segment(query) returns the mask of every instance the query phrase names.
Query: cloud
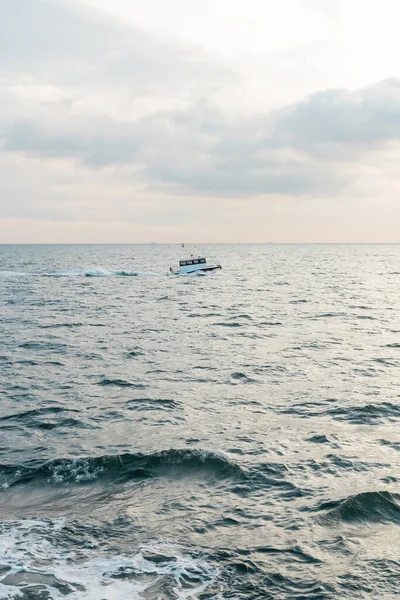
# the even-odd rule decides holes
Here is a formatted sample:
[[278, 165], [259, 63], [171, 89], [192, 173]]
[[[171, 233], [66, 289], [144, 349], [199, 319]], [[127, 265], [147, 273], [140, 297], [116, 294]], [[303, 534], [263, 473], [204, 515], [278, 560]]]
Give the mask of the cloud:
[[[137, 220], [146, 219], [146, 194], [163, 194], [175, 212], [184, 208], [173, 199], [180, 194], [210, 198], [235, 199], [272, 196], [315, 196], [332, 197], [347, 196], [372, 166], [366, 158], [400, 140], [400, 79], [389, 79], [361, 90], [331, 90], [315, 93], [283, 109], [238, 115], [226, 110], [220, 100], [240, 90], [241, 78], [222, 57], [176, 40], [142, 31], [66, 0], [15, 0], [0, 3], [0, 155], [11, 176], [0, 181], [2, 213], [14, 216], [25, 215], [72, 221], [78, 213], [94, 219], [96, 214], [108, 216], [117, 180], [123, 182], [118, 201], [120, 210], [128, 212], [129, 202], [137, 208]], [[21, 187], [15, 181], [16, 171], [29, 173], [31, 188]]]
[[136, 178], [140, 172], [150, 186], [176, 192], [230, 196], [261, 194], [340, 194], [357, 178], [357, 167], [364, 154], [376, 150], [377, 146], [400, 139], [400, 80], [392, 79], [366, 89], [354, 92], [331, 90], [315, 94], [301, 102], [282, 110], [250, 116], [230, 116], [206, 102], [199, 102], [182, 110], [160, 111], [136, 121], [120, 121], [107, 117], [90, 118], [70, 115], [67, 108], [54, 119], [48, 116], [36, 121], [16, 121], [2, 127], [3, 149], [43, 158], [68, 158], [79, 164], [96, 169], [107, 167], [130, 167]]
[[391, 78], [362, 90], [355, 91], [339, 90], [329, 90], [315, 94], [277, 114], [276, 133], [279, 139], [283, 139], [289, 144], [309, 152], [319, 153], [322, 146], [339, 144], [355, 151], [368, 150], [379, 144], [400, 139], [400, 78]]
[[203, 49], [166, 36], [154, 35], [138, 29], [70, 0], [14, 0], [0, 3], [0, 52], [2, 69], [45, 79], [47, 83], [79, 86], [84, 90], [115, 85], [122, 89], [156, 92], [177, 86], [219, 85], [237, 80], [237, 74], [230, 69], [219, 56]]

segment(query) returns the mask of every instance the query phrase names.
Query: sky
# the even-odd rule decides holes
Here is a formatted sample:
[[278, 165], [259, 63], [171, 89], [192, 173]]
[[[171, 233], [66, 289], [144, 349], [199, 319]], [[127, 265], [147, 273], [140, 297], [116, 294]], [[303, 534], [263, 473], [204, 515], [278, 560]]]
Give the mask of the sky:
[[400, 4], [395, 0], [147, 0], [21, 0], [0, 0], [0, 243], [293, 242], [400, 242], [400, 106], [399, 37]]

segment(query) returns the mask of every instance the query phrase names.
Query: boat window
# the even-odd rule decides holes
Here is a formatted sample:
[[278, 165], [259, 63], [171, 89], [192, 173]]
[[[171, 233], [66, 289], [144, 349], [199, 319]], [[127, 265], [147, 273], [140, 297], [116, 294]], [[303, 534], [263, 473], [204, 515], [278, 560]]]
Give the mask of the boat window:
[[187, 264], [187, 262], [185, 261], [180, 261], [180, 266], [186, 266]]
[[204, 258], [203, 258], [199, 261], [201, 264], [205, 264], [206, 263], [206, 259]]
[[193, 260], [193, 264], [199, 264], [199, 260]]

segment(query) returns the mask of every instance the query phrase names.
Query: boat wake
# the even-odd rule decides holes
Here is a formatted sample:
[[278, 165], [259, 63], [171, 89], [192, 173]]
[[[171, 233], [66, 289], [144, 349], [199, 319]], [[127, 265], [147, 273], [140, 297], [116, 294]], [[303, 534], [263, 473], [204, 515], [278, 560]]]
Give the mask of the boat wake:
[[77, 270], [54, 272], [29, 272], [7, 271], [0, 271], [0, 277], [7, 278], [30, 277], [51, 277], [55, 278], [70, 277], [70, 278], [77, 277], [154, 277], [165, 276], [167, 273], [157, 272], [147, 272], [123, 270], [84, 269], [82, 270]]
[[177, 277], [207, 277], [215, 274], [211, 272], [180, 273], [145, 271], [115, 270], [106, 270], [97, 268], [95, 269], [88, 269], [53, 272], [30, 272], [8, 271], [0, 271], [0, 278], [41, 278], [110, 278], [133, 277], [164, 277], [168, 276]]

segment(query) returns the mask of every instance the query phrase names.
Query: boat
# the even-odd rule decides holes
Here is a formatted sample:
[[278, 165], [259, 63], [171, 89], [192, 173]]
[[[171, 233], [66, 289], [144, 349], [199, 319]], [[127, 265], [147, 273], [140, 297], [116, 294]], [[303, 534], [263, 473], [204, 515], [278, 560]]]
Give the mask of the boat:
[[192, 254], [189, 259], [183, 259], [179, 261], [179, 269], [174, 269], [170, 266], [170, 273], [176, 275], [203, 274], [217, 271], [222, 268], [220, 264], [208, 264], [205, 257], [200, 256], [195, 258]]

